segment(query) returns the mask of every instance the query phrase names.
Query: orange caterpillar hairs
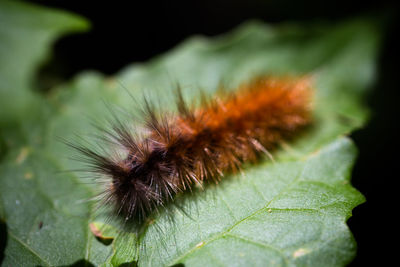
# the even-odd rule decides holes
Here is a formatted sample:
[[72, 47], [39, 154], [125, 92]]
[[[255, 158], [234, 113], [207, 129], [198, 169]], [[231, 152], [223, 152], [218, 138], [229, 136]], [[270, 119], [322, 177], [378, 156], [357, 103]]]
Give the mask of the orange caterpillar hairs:
[[116, 214], [128, 220], [144, 221], [154, 210], [172, 200], [178, 192], [191, 191], [194, 186], [209, 182], [218, 183], [224, 173], [239, 171], [243, 162], [255, 162], [263, 154], [274, 148], [281, 140], [293, 137], [298, 131], [310, 122], [310, 104], [311, 92], [308, 79], [280, 78], [260, 78], [252, 82], [243, 85], [234, 93], [227, 93], [219, 98], [203, 100], [201, 108], [197, 109], [187, 107], [179, 90], [177, 96], [178, 113], [174, 115], [168, 114], [157, 114], [147, 102], [144, 111], [145, 116], [144, 137], [131, 134], [127, 127], [118, 121], [114, 126], [112, 131], [105, 131], [108, 138], [126, 151], [124, 158], [107, 157], [88, 148], [73, 145], [83, 154], [94, 171], [106, 177], [106, 190], [100, 195], [103, 204], [110, 205]]

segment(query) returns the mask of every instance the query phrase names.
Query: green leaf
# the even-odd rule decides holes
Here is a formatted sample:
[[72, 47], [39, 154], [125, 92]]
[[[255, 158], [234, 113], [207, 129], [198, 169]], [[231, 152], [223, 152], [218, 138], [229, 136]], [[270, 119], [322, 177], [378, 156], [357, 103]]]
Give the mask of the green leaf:
[[49, 55], [49, 48], [52, 43], [57, 37], [70, 32], [82, 31], [88, 29], [88, 23], [81, 18], [61, 11], [45, 8], [40, 8], [27, 4], [16, 1], [8, 1], [2, 0], [0, 3], [0, 39], [1, 43], [0, 48], [0, 104], [2, 111], [0, 114], [0, 125], [7, 123], [11, 123], [17, 119], [22, 120], [22, 115], [28, 114], [33, 109], [37, 108], [38, 102], [37, 95], [33, 92], [32, 87], [34, 76], [39, 64], [43, 62]]
[[[248, 22], [232, 32], [217, 38], [193, 37], [171, 51], [146, 63], [129, 66], [114, 77], [107, 78], [96, 72], [84, 72], [69, 83], [54, 90], [44, 97], [35, 96], [40, 104], [33, 107], [28, 100], [4, 115], [5, 120], [18, 120], [19, 127], [5, 127], [2, 141], [7, 149], [0, 166], [0, 215], [7, 224], [7, 245], [3, 265], [8, 266], [53, 265], [68, 265], [83, 259], [95, 265], [116, 266], [137, 261], [140, 266], [162, 266], [182, 263], [188, 266], [213, 265], [273, 265], [342, 266], [351, 261], [356, 251], [356, 244], [345, 222], [351, 215], [351, 210], [364, 201], [363, 196], [350, 185], [350, 173], [357, 153], [352, 141], [344, 136], [365, 123], [369, 113], [362, 100], [375, 77], [375, 66], [380, 37], [380, 26], [371, 20], [359, 19], [336, 25], [321, 24], [299, 26], [291, 24], [272, 27], [256, 22]], [[109, 111], [101, 100], [129, 110], [135, 107], [127, 91], [139, 99], [145, 94], [165, 109], [173, 110], [172, 92], [176, 81], [182, 85], [184, 97], [189, 100], [197, 98], [200, 88], [209, 93], [215, 91], [221, 81], [231, 88], [259, 74], [289, 74], [312, 75], [315, 82], [315, 120], [312, 128], [293, 142], [284, 145], [274, 153], [275, 161], [246, 167], [243, 175], [226, 177], [223, 182], [191, 197], [178, 199], [185, 207], [185, 215], [176, 209], [173, 222], [164, 214], [160, 214], [139, 237], [134, 234], [116, 235], [116, 229], [108, 231], [115, 237], [111, 245], [104, 244], [89, 231], [89, 224], [96, 221], [91, 203], [83, 201], [92, 197], [97, 186], [85, 184], [78, 174], [64, 171], [83, 167], [78, 163], [67, 159], [76, 153], [54, 139], [57, 135], [70, 140], [76, 133], [86, 136], [93, 134], [90, 117], [99, 119], [99, 123], [104, 123]], [[26, 76], [10, 76], [0, 68], [0, 75], [6, 75], [10, 82], [18, 78], [27, 86], [18, 93], [29, 99], [33, 94]], [[35, 16], [37, 8], [16, 3], [13, 11], [23, 17]], [[18, 45], [27, 49], [27, 42], [13, 25], [7, 30], [22, 39]], [[32, 51], [30, 57], [38, 58], [39, 51]], [[27, 108], [31, 108], [29, 116], [24, 117]], [[46, 46], [42, 43], [40, 51], [46, 51]], [[59, 13], [52, 15], [56, 21]], [[9, 1], [4, 6], [13, 6]]]
[[[349, 262], [355, 250], [355, 244], [344, 222], [350, 215], [353, 207], [363, 202], [363, 196], [348, 184], [350, 169], [354, 159], [355, 149], [349, 140], [343, 138], [325, 147], [317, 153], [302, 160], [262, 165], [247, 171], [244, 179], [236, 179], [227, 185], [207, 191], [202, 200], [192, 208], [197, 210], [188, 216], [177, 214], [173, 227], [169, 226], [168, 221], [160, 222], [161, 229], [150, 227], [144, 239], [149, 245], [141, 262], [144, 266], [171, 265], [182, 262], [190, 266], [233, 265], [268, 266], [272, 265], [283, 266], [287, 265], [342, 266]], [[156, 238], [159, 232], [167, 233]], [[162, 247], [174, 248], [166, 251]], [[162, 257], [152, 257], [158, 254]]]

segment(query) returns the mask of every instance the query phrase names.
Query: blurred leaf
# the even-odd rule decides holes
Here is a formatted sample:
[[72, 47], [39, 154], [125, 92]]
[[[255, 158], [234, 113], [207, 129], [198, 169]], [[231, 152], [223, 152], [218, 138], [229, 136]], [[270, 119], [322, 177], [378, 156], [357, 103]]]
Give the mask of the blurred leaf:
[[[4, 135], [8, 150], [0, 167], [0, 187], [2, 215], [8, 226], [8, 239], [4, 266], [49, 265], [66, 265], [84, 259], [96, 265], [115, 266], [125, 263], [138, 262], [140, 266], [159, 266], [183, 263], [188, 266], [205, 265], [274, 265], [343, 266], [354, 258], [356, 245], [345, 223], [353, 208], [364, 201], [364, 197], [348, 183], [356, 152], [351, 140], [342, 136], [363, 125], [369, 114], [362, 101], [375, 76], [375, 60], [380, 38], [378, 26], [372, 21], [359, 19], [333, 26], [320, 23], [313, 25], [284, 25], [272, 28], [256, 22], [247, 23], [231, 33], [211, 40], [200, 37], [194, 37], [168, 53], [144, 64], [131, 65], [113, 78], [106, 78], [94, 72], [83, 73], [69, 83], [51, 92], [33, 112], [40, 114], [40, 120], [29, 118], [20, 121], [22, 130], [17, 135], [7, 128]], [[77, 174], [58, 171], [82, 168], [79, 163], [69, 161], [67, 157], [77, 155], [55, 139], [56, 135], [70, 140], [76, 132], [86, 136], [94, 133], [88, 118], [96, 118], [102, 124], [110, 113], [101, 100], [131, 111], [136, 107], [126, 90], [139, 99], [145, 94], [159, 103], [165, 109], [174, 109], [171, 95], [176, 81], [182, 85], [185, 99], [191, 100], [198, 96], [198, 87], [212, 94], [221, 81], [231, 88], [259, 74], [311, 74], [315, 80], [315, 126], [294, 142], [283, 146], [274, 154], [277, 160], [247, 167], [244, 176], [230, 177], [220, 184], [187, 199], [180, 199], [189, 214], [185, 216], [176, 210], [173, 223], [163, 213], [138, 237], [133, 234], [117, 235], [110, 246], [103, 245], [89, 230], [89, 223], [94, 221], [92, 207], [84, 200], [92, 196], [96, 186], [84, 184]]]
[[0, 118], [0, 126], [18, 119], [22, 120], [24, 115], [29, 113], [32, 108], [38, 108], [32, 102], [38, 101], [35, 94], [32, 89], [32, 85], [35, 73], [38, 67], [49, 55], [49, 48], [53, 41], [60, 36], [69, 32], [74, 32], [88, 29], [88, 22], [76, 16], [57, 10], [45, 8], [39, 8], [35, 6], [15, 1], [1, 0], [0, 5], [0, 104], [1, 109]]
[[[64, 12], [14, 1], [0, 1], [0, 145], [2, 160], [0, 180], [0, 216], [8, 225], [6, 256], [3, 266], [53, 265], [61, 263], [70, 263], [81, 258], [90, 258], [90, 251], [96, 248], [96, 244], [92, 244], [84, 239], [92, 240], [87, 227], [89, 211], [88, 207], [75, 205], [80, 199], [85, 199], [90, 193], [86, 187], [76, 183], [76, 178], [69, 174], [58, 175], [60, 167], [52, 155], [46, 155], [42, 148], [46, 142], [46, 138], [54, 138], [46, 134], [46, 125], [50, 115], [47, 100], [34, 92], [32, 84], [38, 67], [48, 56], [50, 46], [55, 39], [66, 33], [88, 29], [88, 24], [84, 19]], [[7, 149], [9, 154], [4, 155]], [[102, 252], [97, 248], [97, 253]]]

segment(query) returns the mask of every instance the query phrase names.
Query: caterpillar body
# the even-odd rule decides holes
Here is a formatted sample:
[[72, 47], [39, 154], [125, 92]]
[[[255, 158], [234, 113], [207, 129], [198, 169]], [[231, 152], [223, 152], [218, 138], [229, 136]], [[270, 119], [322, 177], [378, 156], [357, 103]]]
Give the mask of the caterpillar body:
[[178, 193], [192, 190], [194, 186], [200, 186], [207, 182], [218, 183], [225, 173], [239, 172], [243, 163], [256, 161], [264, 154], [270, 155], [269, 151], [283, 140], [294, 137], [296, 133], [310, 123], [311, 119], [310, 101], [312, 92], [308, 78], [281, 78], [261, 77], [241, 86], [234, 93], [227, 93], [214, 98], [204, 98], [199, 108], [189, 107], [178, 90], [177, 97], [177, 114], [161, 114], [156, 112], [152, 106], [146, 102], [144, 110], [144, 136], [133, 135], [123, 123], [116, 123], [111, 131], [105, 131], [108, 138], [126, 152], [124, 157], [111, 157], [82, 146], [74, 145], [85, 157], [95, 172], [106, 178], [105, 190], [101, 194], [101, 203], [112, 207], [114, 213], [128, 220], [143, 222], [156, 210], [171, 201]]

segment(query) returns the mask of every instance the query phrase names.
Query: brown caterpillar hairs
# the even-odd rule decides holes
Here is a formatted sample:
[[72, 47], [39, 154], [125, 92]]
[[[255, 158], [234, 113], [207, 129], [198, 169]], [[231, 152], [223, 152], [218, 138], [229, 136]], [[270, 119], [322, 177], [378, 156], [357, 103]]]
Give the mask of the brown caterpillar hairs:
[[225, 173], [237, 172], [245, 162], [256, 162], [262, 154], [268, 154], [282, 140], [294, 137], [296, 133], [310, 122], [310, 106], [311, 90], [308, 78], [270, 78], [262, 77], [241, 86], [233, 93], [225, 93], [213, 99], [203, 97], [201, 107], [196, 109], [190, 107], [185, 103], [179, 89], [177, 96], [177, 114], [160, 114], [154, 111], [153, 107], [145, 100], [144, 117], [144, 136], [132, 135], [127, 126], [118, 121], [113, 127], [105, 132], [108, 139], [122, 148], [126, 153], [124, 157], [110, 157], [81, 146], [74, 145], [84, 156], [95, 172], [106, 178], [106, 189], [100, 196], [103, 204], [111, 206], [116, 214], [122, 216], [127, 220], [134, 220], [142, 222], [154, 211], [173, 199], [176, 194], [186, 191], [191, 191], [193, 187], [208, 182], [218, 183]]

